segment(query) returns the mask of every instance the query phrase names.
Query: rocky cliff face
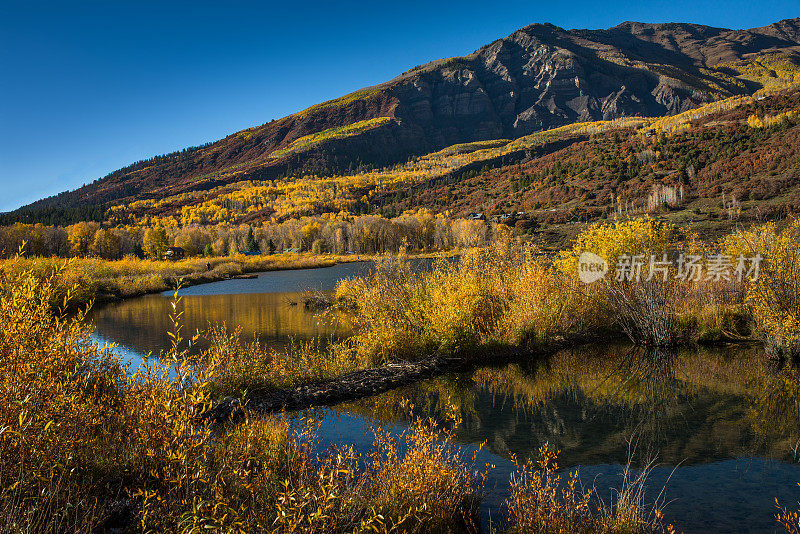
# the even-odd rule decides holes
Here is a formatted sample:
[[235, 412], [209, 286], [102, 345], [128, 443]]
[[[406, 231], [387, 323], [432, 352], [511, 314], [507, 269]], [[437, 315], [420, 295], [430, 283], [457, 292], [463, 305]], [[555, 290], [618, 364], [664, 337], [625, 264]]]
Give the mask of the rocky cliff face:
[[[608, 30], [565, 30], [549, 24], [532, 24], [465, 57], [440, 60], [415, 68], [386, 83], [311, 108], [300, 113], [228, 136], [212, 145], [157, 158], [122, 169], [82, 189], [37, 202], [26, 209], [77, 206], [162, 196], [244, 179], [277, 177], [305, 169], [340, 172], [357, 163], [381, 166], [458, 143], [499, 138], [513, 138], [570, 123], [634, 116], [658, 116], [679, 113], [710, 101], [752, 91], [756, 87], [728, 75], [719, 65], [769, 51], [800, 52], [800, 17], [749, 30], [730, 30], [690, 24], [649, 24], [626, 22]], [[302, 137], [378, 117], [394, 118], [377, 128], [342, 138], [332, 135], [329, 139], [279, 157], [269, 156]]]
[[749, 91], [745, 85], [733, 83], [712, 70], [718, 64], [743, 58], [748, 54], [772, 50], [797, 50], [800, 43], [800, 19], [792, 19], [754, 30], [727, 30], [687, 24], [645, 24], [628, 22], [608, 30], [565, 30], [548, 24], [528, 26], [463, 58], [437, 62], [413, 70], [396, 79], [387, 90], [398, 98], [397, 116], [420, 127], [432, 145], [439, 147], [457, 142], [502, 137], [515, 137], [578, 121], [606, 120], [635, 115], [656, 116], [678, 113], [717, 99]]

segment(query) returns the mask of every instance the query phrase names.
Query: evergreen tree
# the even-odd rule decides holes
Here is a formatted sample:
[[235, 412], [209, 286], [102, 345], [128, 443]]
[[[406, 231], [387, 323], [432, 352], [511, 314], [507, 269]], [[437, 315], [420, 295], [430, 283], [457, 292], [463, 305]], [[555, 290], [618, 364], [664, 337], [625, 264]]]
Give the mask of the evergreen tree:
[[250, 253], [259, 252], [259, 248], [258, 244], [255, 239], [254, 232], [252, 227], [250, 227], [247, 234], [245, 246], [246, 247], [246, 251]]

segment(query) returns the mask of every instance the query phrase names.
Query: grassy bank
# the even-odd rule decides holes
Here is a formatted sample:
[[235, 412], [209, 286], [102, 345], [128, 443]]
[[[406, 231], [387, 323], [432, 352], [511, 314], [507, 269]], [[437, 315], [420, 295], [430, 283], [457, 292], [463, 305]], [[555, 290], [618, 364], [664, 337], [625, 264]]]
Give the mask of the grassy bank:
[[[627, 336], [634, 344], [661, 346], [695, 343], [761, 340], [775, 357], [797, 358], [800, 329], [800, 221], [791, 221], [783, 231], [770, 224], [747, 231], [740, 231], [715, 244], [701, 243], [679, 228], [647, 219], [635, 220], [587, 227], [572, 247], [555, 257], [541, 254], [535, 247], [509, 240], [496, 242], [492, 247], [465, 252], [458, 264], [439, 262], [431, 273], [414, 273], [402, 259], [388, 258], [369, 276], [340, 282], [335, 295], [340, 305], [349, 310], [357, 327], [354, 343], [360, 358], [373, 363], [414, 358], [436, 352], [479, 356], [506, 349], [538, 350], [563, 341]], [[698, 264], [710, 265], [722, 254], [733, 259], [726, 276], [716, 276], [710, 271], [682, 278], [675, 264], [663, 275], [644, 263], [639, 281], [616, 276], [617, 258], [624, 255], [662, 258], [663, 254], [695, 258]], [[584, 284], [578, 277], [579, 257], [588, 250], [606, 261], [610, 269], [604, 280]], [[739, 255], [762, 258], [758, 275], [748, 271], [738, 277], [734, 271]]]
[[[676, 227], [642, 219], [586, 228], [572, 248], [555, 257], [541, 254], [534, 246], [500, 239], [490, 248], [463, 251], [459, 262], [437, 261], [431, 271], [416, 272], [404, 257], [384, 257], [370, 275], [342, 280], [335, 290], [334, 305], [353, 324], [355, 335], [337, 343], [310, 343], [294, 345], [283, 353], [267, 352], [256, 343], [227, 345], [230, 333], [214, 333], [212, 346], [218, 373], [214, 386], [217, 396], [239, 396], [245, 391], [281, 389], [395, 361], [411, 361], [435, 354], [454, 356], [480, 364], [511, 357], [528, 358], [568, 345], [595, 339], [618, 339], [655, 347], [697, 343], [764, 342], [771, 357], [796, 358], [800, 311], [800, 240], [794, 239], [800, 226], [796, 220], [781, 232], [771, 225], [733, 234], [714, 246], [696, 241]], [[616, 280], [613, 266], [604, 280], [589, 284], [580, 281], [577, 272], [578, 257], [587, 250], [609, 260], [623, 253], [658, 255], [670, 251], [710, 261], [717, 250], [763, 256], [759, 277], [678, 279], [672, 274], [647, 280], [646, 267], [641, 281]]]

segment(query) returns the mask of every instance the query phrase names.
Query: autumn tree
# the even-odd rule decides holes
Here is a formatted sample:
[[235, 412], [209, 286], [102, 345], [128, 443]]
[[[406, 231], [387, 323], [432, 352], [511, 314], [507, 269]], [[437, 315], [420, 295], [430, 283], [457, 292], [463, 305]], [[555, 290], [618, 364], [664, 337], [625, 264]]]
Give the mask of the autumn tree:
[[143, 248], [146, 255], [153, 260], [161, 259], [169, 245], [167, 234], [165, 229], [159, 226], [159, 227], [150, 228], [145, 232], [143, 240]]
[[95, 233], [100, 227], [99, 223], [91, 222], [80, 222], [68, 228], [68, 238], [73, 256], [84, 257], [88, 255], [94, 240]]
[[95, 232], [93, 241], [90, 250], [93, 255], [99, 257], [106, 259], [119, 259], [121, 248], [121, 241], [119, 236], [112, 231], [101, 228]]

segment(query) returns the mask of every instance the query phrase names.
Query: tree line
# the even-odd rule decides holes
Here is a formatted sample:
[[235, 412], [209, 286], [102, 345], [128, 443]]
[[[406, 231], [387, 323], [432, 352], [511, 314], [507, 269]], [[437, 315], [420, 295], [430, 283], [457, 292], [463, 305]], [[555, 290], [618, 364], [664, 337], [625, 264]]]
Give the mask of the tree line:
[[112, 260], [132, 256], [160, 259], [168, 247], [181, 247], [188, 256], [227, 256], [243, 253], [268, 254], [287, 251], [342, 254], [351, 253], [366, 254], [403, 251], [446, 250], [455, 248], [481, 246], [489, 242], [495, 230], [492, 225], [480, 220], [452, 219], [425, 209], [417, 209], [390, 219], [374, 215], [337, 215], [329, 214], [291, 219], [280, 223], [274, 222], [236, 225], [138, 226], [110, 226], [94, 221], [84, 221], [67, 226], [17, 223], [0, 228], [0, 256], [9, 257], [17, 253], [24, 244], [24, 254], [35, 256], [94, 257]]

